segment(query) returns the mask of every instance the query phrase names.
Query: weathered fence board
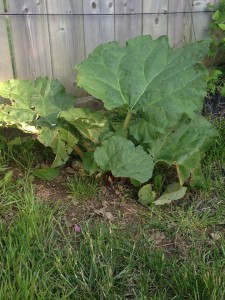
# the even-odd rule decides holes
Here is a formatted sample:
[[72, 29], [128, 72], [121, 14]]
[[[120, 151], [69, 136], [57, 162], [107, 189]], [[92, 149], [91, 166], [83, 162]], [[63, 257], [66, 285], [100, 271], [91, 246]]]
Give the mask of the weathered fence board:
[[168, 0], [155, 1], [143, 0], [143, 12], [148, 13], [152, 13], [154, 14], [144, 15], [143, 18], [143, 34], [151, 34], [151, 36], [155, 39], [160, 36], [163, 35], [167, 35], [168, 14], [164, 14], [168, 12]]
[[215, 4], [215, 1], [213, 0], [192, 0], [193, 13], [194, 12], [200, 12], [198, 13], [193, 14], [193, 18], [192, 23], [193, 21], [193, 25], [192, 29], [194, 30], [194, 33], [196, 40], [200, 40], [201, 39], [208, 34], [209, 24], [212, 14], [213, 13], [205, 13], [200, 11], [208, 10], [211, 3], [211, 5]]
[[[8, 37], [7, 33], [6, 20], [4, 16], [0, 17], [0, 36], [1, 46], [0, 55], [1, 53], [0, 60], [0, 81], [2, 81], [13, 78], [13, 72], [11, 59], [9, 45]], [[4, 11], [3, 0], [0, 0], [0, 13], [3, 13]]]
[[133, 15], [132, 14], [133, 13], [141, 13], [143, 10], [142, 5], [142, 1], [128, 0], [116, 0], [115, 3], [115, 13], [118, 14], [130, 14], [132, 15], [127, 15], [119, 15], [115, 17], [115, 40], [119, 42], [121, 45], [125, 45], [125, 43], [128, 39], [142, 34], [142, 19], [140, 15]]
[[169, 3], [169, 11], [168, 20], [168, 35], [170, 43], [171, 46], [175, 47], [179, 47], [188, 42], [190, 42], [195, 38], [192, 38], [192, 14], [189, 13], [192, 11], [192, 4], [190, 0], [180, 0], [179, 2], [176, 0], [170, 0]]
[[51, 59], [50, 47], [49, 43], [48, 24], [47, 18], [44, 16], [29, 16], [30, 13], [47, 13], [45, 0], [40, 1], [24, 0], [17, 1], [13, 0], [8, 0], [9, 6], [9, 13], [13, 14], [24, 13], [28, 16], [11, 16], [12, 39], [13, 43], [16, 66], [16, 73], [18, 77], [24, 79], [35, 78], [39, 76], [52, 76]]
[[[102, 43], [114, 40], [114, 0], [83, 0], [83, 8], [84, 14], [94, 14], [91, 16], [84, 16], [84, 32], [85, 44], [86, 56], [98, 45]], [[112, 16], [105, 15], [98, 15], [100, 14], [112, 14]], [[95, 14], [99, 14], [97, 15], [95, 17]]]
[[[80, 89], [76, 88], [76, 83], [75, 72], [74, 68], [76, 64], [81, 62], [85, 57], [84, 43], [83, 18], [82, 16], [72, 16], [65, 15], [61, 16], [58, 15], [54, 16], [49, 16], [49, 28], [51, 52], [52, 64], [52, 69], [53, 77], [58, 79], [64, 84], [68, 92], [74, 93], [78, 95], [80, 94]], [[48, 12], [50, 14], [82, 14], [83, 12], [82, 1], [69, 1], [63, 2], [60, 0], [47, 0]]]

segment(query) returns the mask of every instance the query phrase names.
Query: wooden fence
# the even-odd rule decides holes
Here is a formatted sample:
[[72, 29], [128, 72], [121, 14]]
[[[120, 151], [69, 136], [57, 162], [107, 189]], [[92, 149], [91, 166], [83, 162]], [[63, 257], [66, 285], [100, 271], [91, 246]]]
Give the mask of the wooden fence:
[[98, 44], [113, 40], [117, 40], [123, 46], [126, 40], [132, 37], [143, 34], [150, 34], [155, 38], [161, 35], [168, 35], [171, 46], [179, 47], [185, 43], [201, 39], [207, 35], [209, 21], [212, 13], [207, 5], [216, 4], [217, 0], [0, 0], [0, 82], [14, 77], [22, 79], [31, 79], [41, 76], [47, 76], [59, 79], [65, 85], [67, 90], [80, 96], [82, 92], [76, 85], [74, 66], [85, 58]]

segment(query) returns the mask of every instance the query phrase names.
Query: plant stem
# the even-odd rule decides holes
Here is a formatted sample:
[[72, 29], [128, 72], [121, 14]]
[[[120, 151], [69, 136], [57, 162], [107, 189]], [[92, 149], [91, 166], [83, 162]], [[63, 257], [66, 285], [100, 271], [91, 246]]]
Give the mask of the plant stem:
[[75, 144], [73, 148], [74, 151], [78, 154], [81, 159], [83, 158], [83, 152], [78, 145]]
[[124, 129], [128, 129], [132, 115], [132, 112], [130, 111], [128, 111], [124, 122], [123, 127]]

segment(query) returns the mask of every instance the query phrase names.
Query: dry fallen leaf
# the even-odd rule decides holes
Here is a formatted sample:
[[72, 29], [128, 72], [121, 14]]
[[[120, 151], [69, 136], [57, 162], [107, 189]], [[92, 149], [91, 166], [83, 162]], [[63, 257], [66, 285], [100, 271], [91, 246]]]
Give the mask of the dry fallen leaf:
[[75, 174], [76, 172], [73, 168], [69, 167], [68, 166], [65, 170], [66, 173], [69, 174]]
[[216, 240], [220, 240], [221, 238], [221, 234], [217, 232], [213, 233], [212, 233], [209, 235], [213, 238], [212, 239]]
[[94, 210], [94, 214], [102, 216], [103, 218], [108, 220], [111, 221], [112, 221], [116, 218], [111, 214], [113, 213], [107, 212], [106, 212], [104, 208], [100, 208], [102, 209], [96, 210], [98, 209]]
[[112, 221], [116, 218], [111, 214], [113, 213], [107, 212], [106, 211], [104, 217], [110, 221]]
[[163, 240], [166, 238], [165, 234], [162, 232], [158, 231], [151, 234], [151, 240], [156, 244], [154, 245], [159, 245], [162, 241]]

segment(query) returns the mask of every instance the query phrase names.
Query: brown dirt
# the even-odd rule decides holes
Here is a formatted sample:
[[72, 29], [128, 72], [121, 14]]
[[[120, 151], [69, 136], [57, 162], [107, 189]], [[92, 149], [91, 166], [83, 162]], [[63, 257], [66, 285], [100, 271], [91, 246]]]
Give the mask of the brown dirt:
[[76, 176], [76, 174], [71, 174], [70, 170], [67, 168], [62, 171], [60, 176], [54, 180], [50, 182], [38, 179], [35, 179], [33, 184], [36, 196], [44, 201], [47, 201], [51, 203], [56, 203], [67, 207], [63, 220], [70, 226], [84, 221], [95, 220], [104, 220], [113, 223], [123, 225], [140, 221], [141, 215], [146, 212], [146, 208], [142, 207], [139, 203], [137, 203], [132, 194], [130, 187], [123, 184], [117, 183], [108, 186], [100, 185], [98, 187], [97, 197], [86, 200], [78, 199], [71, 195], [67, 186], [67, 176]]

